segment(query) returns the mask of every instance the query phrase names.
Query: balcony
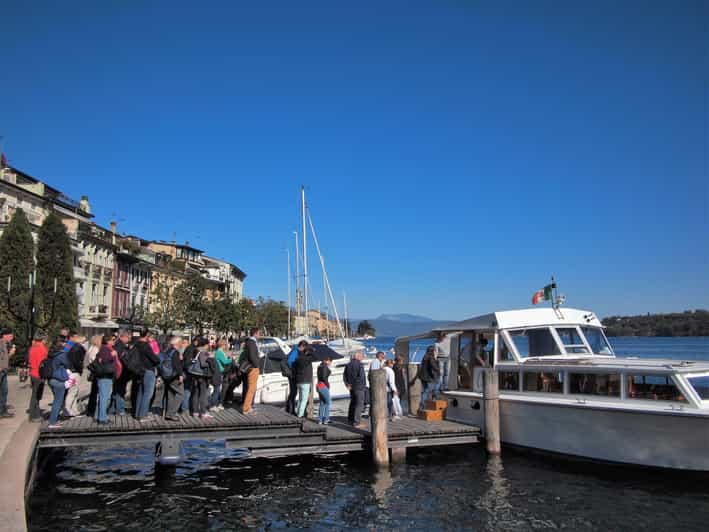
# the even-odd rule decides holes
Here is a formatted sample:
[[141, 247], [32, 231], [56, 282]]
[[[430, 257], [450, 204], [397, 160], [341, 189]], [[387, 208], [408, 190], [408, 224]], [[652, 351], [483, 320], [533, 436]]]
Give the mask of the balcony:
[[101, 317], [101, 316], [105, 317], [108, 316], [108, 306], [106, 305], [93, 305], [89, 307], [89, 314], [92, 315]]

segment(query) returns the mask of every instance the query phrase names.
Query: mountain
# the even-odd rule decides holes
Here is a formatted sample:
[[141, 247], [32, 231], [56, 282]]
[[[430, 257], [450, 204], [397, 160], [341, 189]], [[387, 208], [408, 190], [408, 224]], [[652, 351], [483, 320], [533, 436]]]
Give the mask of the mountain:
[[[366, 320], [375, 328], [377, 337], [393, 337], [413, 335], [425, 332], [436, 327], [448, 324], [456, 320], [433, 320], [426, 317], [401, 313], [403, 314], [383, 314], [376, 318]], [[365, 320], [352, 320], [352, 326], [355, 331], [359, 323]]]

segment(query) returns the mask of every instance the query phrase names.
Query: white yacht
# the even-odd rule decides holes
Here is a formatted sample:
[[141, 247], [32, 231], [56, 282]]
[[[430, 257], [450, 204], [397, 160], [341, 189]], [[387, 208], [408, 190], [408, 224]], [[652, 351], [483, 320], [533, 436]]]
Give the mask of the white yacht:
[[[285, 404], [288, 394], [288, 378], [281, 375], [280, 358], [282, 352], [287, 356], [291, 351], [291, 347], [278, 337], [260, 337], [258, 343], [261, 363], [254, 403]], [[344, 367], [349, 361], [348, 356], [340, 359], [333, 360], [331, 367], [331, 374], [329, 380], [332, 400], [349, 397], [349, 392], [345, 386], [343, 379]], [[313, 391], [317, 382], [317, 366], [321, 363], [316, 361], [313, 365]], [[363, 360], [366, 369], [371, 361]], [[235, 391], [241, 393], [242, 386], [238, 386]], [[313, 394], [317, 401], [317, 393]]]
[[483, 374], [491, 365], [498, 372], [501, 441], [506, 444], [611, 462], [686, 470], [709, 471], [709, 361], [683, 361], [671, 359], [617, 358], [593, 312], [568, 308], [535, 308], [491, 313], [436, 329], [427, 334], [397, 339], [396, 352], [405, 355], [409, 353], [409, 342], [446, 334], [451, 338], [450, 369], [448, 389], [443, 395], [448, 402], [447, 418], [484, 427]]

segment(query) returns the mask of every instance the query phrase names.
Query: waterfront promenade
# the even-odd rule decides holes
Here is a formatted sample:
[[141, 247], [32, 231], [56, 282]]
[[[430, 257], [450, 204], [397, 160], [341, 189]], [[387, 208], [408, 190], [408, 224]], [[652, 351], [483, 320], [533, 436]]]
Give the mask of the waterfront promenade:
[[29, 403], [31, 392], [30, 382], [20, 383], [17, 375], [11, 375], [8, 379], [9, 388], [8, 401], [14, 408], [15, 417], [0, 419], [0, 474], [2, 478], [0, 485], [0, 522], [4, 531], [26, 531], [26, 518], [25, 503], [31, 483], [32, 465], [35, 446], [40, 430], [40, 423], [30, 423], [25, 411]]

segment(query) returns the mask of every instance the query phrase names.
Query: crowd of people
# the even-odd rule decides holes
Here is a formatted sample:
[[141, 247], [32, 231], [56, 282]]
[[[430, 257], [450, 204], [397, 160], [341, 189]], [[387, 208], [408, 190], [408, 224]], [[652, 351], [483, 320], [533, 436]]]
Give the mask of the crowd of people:
[[[233, 390], [243, 382], [241, 412], [251, 416], [259, 372], [258, 329], [251, 329], [249, 337], [237, 343], [225, 338], [218, 341], [199, 336], [191, 340], [178, 336], [169, 336], [160, 347], [150, 330], [144, 328], [135, 335], [125, 329], [113, 334], [98, 335], [89, 339], [75, 332], [63, 328], [52, 341], [42, 331], [35, 333], [28, 355], [29, 374], [32, 388], [30, 403], [27, 412], [32, 422], [42, 421], [41, 401], [47, 385], [53, 395], [48, 421], [50, 430], [61, 427], [62, 420], [80, 416], [91, 416], [100, 424], [110, 424], [109, 414], [122, 416], [130, 413], [142, 423], [160, 416], [169, 421], [178, 421], [178, 414], [185, 413], [204, 419], [213, 419], [213, 413], [224, 409], [224, 403], [233, 403]], [[7, 404], [7, 375], [10, 358], [14, 352], [12, 330], [2, 329], [0, 333], [0, 417], [11, 417]], [[238, 348], [234, 354], [230, 348]]]

